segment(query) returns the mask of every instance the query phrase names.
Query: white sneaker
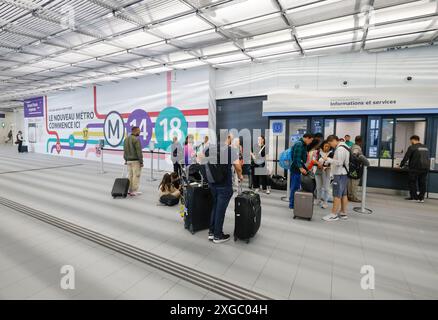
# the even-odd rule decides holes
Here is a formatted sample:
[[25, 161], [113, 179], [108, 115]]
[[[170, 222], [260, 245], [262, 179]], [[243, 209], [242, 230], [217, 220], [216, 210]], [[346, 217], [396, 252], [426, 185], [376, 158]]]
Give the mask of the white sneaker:
[[343, 214], [339, 215], [339, 219], [344, 220], [348, 220], [348, 216], [345, 214], [341, 215]]
[[321, 206], [322, 209], [327, 209], [328, 208], [328, 204], [326, 203], [322, 203]]
[[142, 194], [143, 193], [138, 191], [136, 192], [131, 192], [131, 194], [129, 195], [134, 196], [138, 196]]
[[339, 216], [332, 213], [331, 213], [327, 215], [322, 218], [325, 221], [332, 222], [330, 221], [335, 221], [339, 220]]
[[267, 189], [266, 192], [266, 194], [270, 194], [271, 193], [269, 189]]
[[258, 188], [257, 188], [253, 190], [255, 191], [253, 192], [257, 193], [261, 190]]

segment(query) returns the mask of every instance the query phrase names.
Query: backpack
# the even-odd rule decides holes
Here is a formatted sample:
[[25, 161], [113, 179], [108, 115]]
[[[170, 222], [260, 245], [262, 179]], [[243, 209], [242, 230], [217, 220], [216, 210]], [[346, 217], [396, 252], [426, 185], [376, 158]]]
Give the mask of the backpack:
[[160, 202], [161, 203], [167, 206], [173, 206], [178, 204], [180, 199], [170, 194], [167, 195], [165, 195], [161, 196], [159, 200]]
[[355, 154], [351, 152], [351, 149], [344, 145], [340, 146], [349, 151], [349, 167], [347, 168], [344, 163], [344, 168], [345, 168], [347, 172], [347, 176], [352, 179], [356, 180], [361, 178], [363, 174], [363, 163], [358, 155]]
[[279, 162], [279, 166], [284, 169], [287, 170], [288, 170], [291, 168], [293, 155], [292, 147], [289, 148], [280, 153]]
[[[220, 150], [216, 150], [217, 152], [217, 163], [213, 164], [209, 162], [208, 162], [204, 165], [205, 173], [207, 180], [209, 183], [221, 185], [221, 184], [225, 183], [228, 176], [228, 164], [220, 164]], [[208, 148], [205, 153], [208, 158], [209, 156], [210, 148]], [[221, 148], [216, 148], [219, 149]]]
[[315, 177], [313, 173], [309, 171], [306, 175], [301, 174], [301, 190], [305, 192], [307, 192], [314, 193], [314, 192], [316, 188], [316, 182]]
[[431, 169], [430, 168], [430, 158], [429, 151], [427, 147], [423, 145], [424, 146], [421, 146], [415, 151], [419, 153], [419, 161], [420, 169], [427, 170]]

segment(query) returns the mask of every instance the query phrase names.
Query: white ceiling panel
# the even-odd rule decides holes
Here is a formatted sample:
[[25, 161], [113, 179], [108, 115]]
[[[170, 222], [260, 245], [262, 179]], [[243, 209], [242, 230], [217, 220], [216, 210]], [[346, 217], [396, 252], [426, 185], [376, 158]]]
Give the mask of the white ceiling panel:
[[290, 29], [285, 30], [278, 31], [276, 32], [268, 33], [252, 37], [243, 38], [237, 41], [243, 48], [252, 48], [257, 47], [264, 46], [277, 43], [295, 40]]
[[363, 30], [357, 30], [353, 32], [347, 32], [331, 35], [319, 37], [310, 38], [300, 41], [301, 46], [305, 49], [309, 49], [335, 45], [342, 44], [350, 43], [360, 41], [362, 41], [363, 37]]
[[65, 63], [60, 62], [52, 60], [46, 59], [32, 64], [29, 66], [43, 69], [59, 67], [65, 64]]
[[373, 8], [377, 9], [392, 6], [396, 5], [400, 5], [400, 4], [412, 2], [417, 0], [374, 0]]
[[373, 49], [389, 47], [401, 46], [411, 44], [415, 44], [419, 43], [430, 42], [433, 38], [437, 36], [436, 31], [430, 31], [428, 32], [418, 33], [400, 36], [391, 37], [372, 40], [368, 40], [366, 43], [365, 49]]
[[424, 31], [433, 30], [438, 30], [438, 17], [431, 19], [425, 19], [409, 21], [398, 23], [374, 27], [370, 27], [368, 31], [368, 39], [376, 39], [374, 38], [393, 36]]
[[298, 46], [295, 42], [287, 42], [289, 43], [285, 43], [269, 46], [264, 48], [252, 49], [246, 50], [247, 54], [254, 58], [258, 58], [260, 57], [289, 52], [295, 51], [299, 51], [300, 50]]
[[176, 52], [170, 53], [163, 55], [156, 56], [155, 58], [163, 62], [167, 63], [172, 62], [176, 62], [185, 60], [189, 60], [194, 58], [194, 56], [190, 54], [183, 51], [178, 51]]
[[127, 48], [125, 49], [133, 48], [149, 44], [157, 42], [163, 39], [161, 39], [161, 38], [144, 31], [140, 30], [128, 34], [122, 37], [119, 37], [113, 40], [108, 41], [109, 44], [113, 44], [120, 47]]
[[411, 19], [419, 17], [434, 15], [438, 14], [438, 2], [433, 0], [424, 0], [422, 1], [417, 1], [409, 3], [383, 9], [375, 10], [374, 13], [370, 17], [370, 25], [374, 25], [396, 21], [407, 19]]
[[74, 52], [68, 52], [57, 56], [52, 59], [53, 60], [66, 63], [73, 63], [89, 59], [90, 57], [85, 55]]
[[247, 0], [240, 0], [228, 2], [222, 5], [212, 7], [206, 10], [202, 11], [203, 15], [216, 24], [220, 26], [229, 24], [269, 14], [274, 12], [278, 12], [278, 8], [272, 0], [259, 0], [255, 1]]
[[195, 60], [194, 60], [186, 62], [172, 64], [172, 68], [173, 67], [177, 69], [187, 69], [200, 66], [206, 65], [206, 63], [204, 61], [197, 59]]
[[296, 51], [294, 52], [290, 52], [278, 54], [275, 54], [257, 58], [256, 61], [263, 62], [267, 62], [283, 60], [289, 59], [296, 58], [301, 56], [301, 53]]
[[281, 30], [287, 28], [288, 26], [282, 18], [280, 13], [273, 13], [261, 17], [248, 20], [241, 22], [230, 24], [222, 27], [223, 31], [224, 30], [234, 38], [240, 38], [254, 36], [263, 33], [271, 32]]
[[159, 66], [161, 67], [152, 68], [144, 70], [145, 73], [153, 74], [158, 73], [160, 73], [172, 70], [172, 68], [164, 66]]
[[77, 53], [93, 57], [97, 57], [106, 55], [121, 51], [122, 49], [118, 48], [114, 46], [103, 43], [97, 43], [99, 44], [92, 45], [76, 51]]
[[214, 68], [220, 68], [218, 69], [225, 68], [233, 68], [248, 64], [252, 62], [253, 61], [249, 58], [245, 59], [243, 59], [241, 60], [228, 62], [218, 63], [213, 65]]
[[149, 30], [159, 36], [166, 39], [173, 38], [185, 35], [203, 31], [211, 29], [211, 26], [206, 22], [194, 14], [186, 16], [164, 23], [155, 25]]
[[139, 69], [143, 68], [147, 68], [159, 65], [159, 63], [152, 61], [151, 61], [148, 59], [137, 59], [139, 60], [131, 61], [124, 64], [127, 66], [133, 68]]
[[315, 49], [310, 49], [305, 51], [305, 54], [309, 56], [315, 55], [319, 55], [336, 54], [350, 52], [360, 50], [362, 44], [358, 43], [354, 43], [352, 44], [348, 44], [333, 46], [326, 47]]
[[322, 35], [356, 29], [363, 28], [366, 18], [365, 14], [360, 14], [358, 15], [353, 15], [341, 18], [334, 19], [322, 22], [315, 23], [297, 27], [296, 29], [297, 35], [300, 38], [311, 37], [315, 36]]
[[359, 13], [367, 9], [366, 5], [369, 3], [369, 0], [328, 0], [326, 1], [315, 1], [307, 5], [294, 8], [286, 11], [286, 13], [293, 23], [293, 24], [298, 26], [316, 22], [317, 21], [322, 21]]
[[237, 52], [237, 53], [228, 54], [224, 55], [220, 55], [215, 57], [208, 57], [204, 60], [207, 61], [209, 63], [213, 64], [217, 64], [231, 62], [248, 59], [248, 56], [247, 56], [241, 52]]
[[169, 0], [165, 1], [159, 0], [151, 0], [142, 2], [123, 11], [123, 13], [126, 13], [134, 17], [139, 20], [144, 24], [148, 24], [157, 21], [181, 14], [190, 11], [191, 7], [178, 0]]
[[170, 40], [170, 43], [175, 45], [184, 49], [192, 48], [201, 45], [206, 45], [220, 42], [226, 40], [220, 33], [216, 32], [214, 28], [211, 28], [206, 30], [202, 31], [175, 38]]
[[162, 42], [151, 45], [148, 45], [130, 50], [130, 52], [141, 55], [148, 56], [155, 56], [171, 52], [177, 51], [178, 50], [174, 47], [170, 45], [163, 42]]
[[223, 43], [216, 45], [201, 48], [193, 50], [193, 51], [196, 55], [201, 57], [208, 56], [217, 55], [222, 53], [235, 52], [239, 51], [240, 49], [232, 42], [226, 42], [228, 43]]

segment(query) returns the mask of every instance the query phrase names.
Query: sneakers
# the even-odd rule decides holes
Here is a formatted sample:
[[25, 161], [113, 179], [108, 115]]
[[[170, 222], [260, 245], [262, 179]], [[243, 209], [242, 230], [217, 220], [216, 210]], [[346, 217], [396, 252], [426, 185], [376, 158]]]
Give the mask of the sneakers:
[[322, 218], [325, 221], [332, 222], [330, 221], [335, 221], [339, 220], [339, 216], [331, 213], [327, 215]]
[[259, 188], [255, 188], [253, 191], [256, 193], [257, 193], [261, 190]]
[[129, 195], [133, 197], [134, 196], [138, 196], [142, 194], [142, 192], [137, 191], [135, 192], [130, 192]]
[[217, 244], [225, 242], [229, 240], [230, 240], [230, 236], [229, 234], [225, 234], [220, 237], [214, 237], [213, 242]]
[[328, 204], [326, 203], [321, 203], [321, 208], [323, 209], [327, 209], [328, 208]]
[[215, 240], [214, 239], [214, 234], [210, 232], [209, 232], [208, 236], [208, 240], [211, 241]]
[[271, 193], [270, 189], [267, 189], [266, 191], [266, 195], [267, 193], [268, 195]]
[[419, 203], [423, 203], [426, 201], [424, 199], [420, 199], [416, 201]]
[[345, 215], [338, 215], [339, 219], [343, 220], [345, 220], [343, 221], [348, 220], [348, 216], [344, 214]]

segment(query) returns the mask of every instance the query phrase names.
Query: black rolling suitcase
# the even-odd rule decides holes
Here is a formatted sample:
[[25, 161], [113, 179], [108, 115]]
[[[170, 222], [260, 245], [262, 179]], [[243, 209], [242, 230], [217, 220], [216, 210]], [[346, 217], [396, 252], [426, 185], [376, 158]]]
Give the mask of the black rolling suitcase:
[[210, 228], [210, 220], [212, 208], [213, 200], [211, 192], [207, 184], [193, 183], [186, 185], [184, 192], [184, 202], [185, 206], [184, 219], [184, 224], [185, 228], [193, 234], [198, 231]]
[[[113, 198], [122, 197], [122, 198], [126, 198], [127, 197], [130, 185], [130, 182], [128, 178], [117, 178], [114, 183], [111, 194]], [[123, 169], [122, 177], [123, 176], [124, 176], [125, 169]]]
[[235, 199], [235, 219], [234, 240], [237, 241], [238, 239], [243, 240], [249, 243], [250, 239], [256, 234], [260, 227], [261, 221], [261, 208], [260, 195], [251, 191], [245, 191], [237, 195]]

